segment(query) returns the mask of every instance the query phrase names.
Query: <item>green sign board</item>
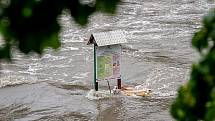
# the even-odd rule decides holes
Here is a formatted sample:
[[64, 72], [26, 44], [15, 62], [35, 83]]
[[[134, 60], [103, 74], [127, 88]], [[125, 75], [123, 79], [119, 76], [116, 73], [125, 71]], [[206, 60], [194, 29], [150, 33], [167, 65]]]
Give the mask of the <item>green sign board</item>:
[[112, 79], [116, 79], [120, 78], [121, 74], [120, 72], [121, 60], [121, 46], [119, 45], [108, 45], [110, 46], [106, 46], [96, 47], [96, 77], [97, 81], [107, 80]]
[[112, 72], [113, 68], [112, 63], [113, 57], [111, 55], [107, 55], [105, 56], [97, 56], [97, 63], [98, 61], [97, 66], [97, 75], [98, 73], [97, 77], [99, 80], [103, 80], [108, 77], [111, 77], [113, 74], [113, 70]]

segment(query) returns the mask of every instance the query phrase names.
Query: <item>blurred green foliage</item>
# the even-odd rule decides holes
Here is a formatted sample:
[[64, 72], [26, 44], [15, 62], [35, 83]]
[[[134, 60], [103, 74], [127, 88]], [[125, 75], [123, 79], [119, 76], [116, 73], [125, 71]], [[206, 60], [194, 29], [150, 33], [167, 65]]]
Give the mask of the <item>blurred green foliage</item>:
[[192, 45], [197, 49], [200, 54], [201, 58], [199, 62], [197, 64], [193, 64], [192, 69], [190, 80], [184, 85], [179, 89], [177, 98], [176, 99], [172, 105], [171, 109], [171, 113], [174, 118], [179, 121], [198, 121], [196, 120], [214, 121], [215, 119], [215, 10], [211, 10], [209, 14], [204, 17], [203, 22], [203, 26], [199, 31], [195, 33], [192, 39]]
[[58, 21], [58, 17], [62, 14], [63, 10], [69, 11], [70, 14], [78, 24], [82, 25], [86, 25], [88, 21], [88, 17], [93, 13], [99, 11], [112, 14], [116, 11], [116, 7], [120, 0], [0, 0], [0, 33], [4, 41], [4, 45], [0, 47], [0, 59], [10, 59], [12, 54], [11, 49], [13, 46], [17, 46], [21, 52], [27, 54], [31, 52], [35, 52], [39, 54], [43, 53], [44, 49], [50, 47], [55, 49], [61, 46], [59, 39], [59, 34], [61, 26]]

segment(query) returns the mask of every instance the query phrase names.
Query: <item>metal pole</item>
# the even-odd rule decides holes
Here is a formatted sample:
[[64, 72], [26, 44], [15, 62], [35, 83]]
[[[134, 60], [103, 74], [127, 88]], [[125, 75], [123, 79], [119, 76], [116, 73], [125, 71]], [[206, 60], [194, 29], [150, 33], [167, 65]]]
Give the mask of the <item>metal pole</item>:
[[118, 89], [121, 89], [121, 79], [119, 79], [121, 78], [117, 79], [117, 83]]
[[122, 88], [121, 83], [121, 77], [122, 79], [121, 72], [121, 67], [122, 55], [121, 56], [122, 52], [122, 45], [120, 43], [120, 78], [117, 79], [117, 85], [118, 89], [121, 89]]
[[98, 82], [96, 80], [96, 47], [94, 43], [94, 87], [97, 92], [98, 90]]

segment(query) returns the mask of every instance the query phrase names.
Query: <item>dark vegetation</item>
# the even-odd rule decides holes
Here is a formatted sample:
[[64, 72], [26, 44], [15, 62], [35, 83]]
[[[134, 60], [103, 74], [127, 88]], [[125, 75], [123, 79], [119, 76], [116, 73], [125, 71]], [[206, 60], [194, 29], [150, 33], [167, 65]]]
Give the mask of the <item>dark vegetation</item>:
[[58, 17], [62, 14], [63, 11], [67, 11], [78, 24], [82, 25], [86, 25], [88, 21], [88, 17], [93, 13], [98, 11], [112, 14], [116, 11], [116, 7], [120, 0], [99, 0], [84, 2], [87, 0], [82, 0], [82, 4], [79, 0], [0, 0], [0, 32], [3, 37], [5, 41], [3, 46], [0, 49], [0, 58], [10, 59], [12, 54], [11, 49], [12, 46], [18, 47], [19, 50], [24, 53], [27, 54], [31, 52], [35, 52], [39, 54], [43, 53], [44, 49], [50, 47], [55, 49], [60, 47], [61, 44], [59, 40], [59, 34], [61, 27], [58, 21]]

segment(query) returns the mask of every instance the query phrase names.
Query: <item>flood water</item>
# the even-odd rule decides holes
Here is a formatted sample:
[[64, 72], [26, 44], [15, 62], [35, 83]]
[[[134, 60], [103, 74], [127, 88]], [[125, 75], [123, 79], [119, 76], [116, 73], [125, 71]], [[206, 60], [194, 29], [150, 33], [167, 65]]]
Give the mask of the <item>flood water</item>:
[[[72, 19], [67, 15], [62, 15], [59, 19], [63, 28], [61, 34], [62, 47], [58, 51], [48, 50], [40, 57], [34, 54], [27, 56], [15, 51], [12, 63], [1, 63], [0, 90], [0, 121], [90, 121], [159, 121], [172, 121], [173, 119], [169, 113], [169, 108], [176, 95], [178, 87], [186, 82], [189, 78], [190, 69], [193, 62], [197, 62], [198, 54], [191, 46], [191, 42], [192, 34], [201, 27], [201, 19], [208, 10], [214, 6], [213, 1], [205, 0], [125, 0], [118, 6], [118, 13], [114, 16], [98, 13], [91, 16], [88, 26], [81, 27], [74, 23]], [[152, 96], [139, 98], [118, 95], [103, 99], [97, 100], [91, 100], [85, 96], [93, 87], [93, 46], [87, 46], [85, 40], [91, 33], [108, 30], [119, 30], [123, 30], [126, 36], [128, 43], [123, 45], [122, 62], [122, 81], [123, 85], [141, 85], [152, 90]], [[107, 82], [101, 82], [98, 89], [108, 90]], [[116, 82], [111, 82], [112, 89]]]

